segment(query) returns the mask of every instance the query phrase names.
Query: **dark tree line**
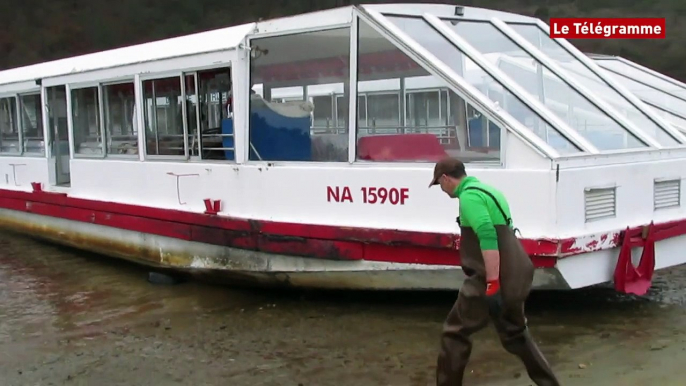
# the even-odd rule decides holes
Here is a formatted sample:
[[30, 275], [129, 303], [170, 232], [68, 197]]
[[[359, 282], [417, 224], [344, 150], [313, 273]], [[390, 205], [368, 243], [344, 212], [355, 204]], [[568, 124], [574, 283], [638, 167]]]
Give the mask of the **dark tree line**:
[[[357, 3], [349, 0], [120, 0], [116, 1], [94, 0], [0, 0], [0, 69], [15, 67], [134, 44], [237, 24]], [[415, 0], [409, 2], [444, 2], [485, 7], [535, 16], [547, 21], [549, 17], [593, 16], [598, 17], [667, 17], [667, 38], [663, 40], [576, 40], [571, 42], [584, 51], [619, 55], [682, 80], [686, 81], [686, 46], [682, 43], [686, 35], [686, 18], [686, 0], [477, 0], [429, 1]], [[400, 2], [404, 0], [378, 1], [370, 0], [365, 3]]]

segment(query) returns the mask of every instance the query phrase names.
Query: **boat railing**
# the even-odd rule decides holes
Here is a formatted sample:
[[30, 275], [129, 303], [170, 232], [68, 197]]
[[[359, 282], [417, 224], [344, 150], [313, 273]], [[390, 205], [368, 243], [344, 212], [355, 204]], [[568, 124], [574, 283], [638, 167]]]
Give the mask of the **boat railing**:
[[[458, 138], [458, 127], [454, 125], [428, 125], [424, 126], [412, 125], [395, 125], [391, 126], [358, 126], [358, 137], [390, 135], [417, 134], [432, 134], [445, 149], [460, 149], [460, 144]], [[201, 147], [203, 159], [233, 159], [235, 148], [234, 133], [224, 133], [221, 128], [204, 129], [201, 135], [202, 143], [198, 139], [198, 132], [188, 133], [189, 156], [197, 156]], [[184, 137], [183, 133], [160, 133], [146, 141], [147, 155], [184, 156], [185, 150]], [[138, 154], [138, 135], [114, 135], [108, 142], [108, 154]], [[77, 144], [77, 154], [101, 154], [102, 145], [98, 134], [84, 137], [82, 142]], [[310, 130], [312, 137], [322, 137], [347, 135], [347, 129], [343, 127], [315, 127]], [[251, 149], [256, 153], [255, 149]]]
[[[388, 126], [360, 126], [357, 127], [358, 137], [378, 135], [418, 134], [434, 134], [442, 145], [448, 147], [458, 147], [457, 134], [457, 127], [454, 125], [402, 126], [398, 125]], [[313, 126], [311, 129], [311, 135], [335, 135], [348, 133], [346, 127], [319, 127]]]

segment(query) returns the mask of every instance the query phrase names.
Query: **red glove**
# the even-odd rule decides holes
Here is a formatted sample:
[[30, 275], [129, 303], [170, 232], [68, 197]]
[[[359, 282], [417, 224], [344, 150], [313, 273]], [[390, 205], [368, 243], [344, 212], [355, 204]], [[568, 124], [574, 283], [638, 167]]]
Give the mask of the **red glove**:
[[502, 298], [500, 290], [500, 284], [499, 280], [487, 281], [486, 294], [486, 300], [488, 304], [489, 313], [492, 317], [496, 318], [500, 318], [502, 314]]
[[486, 296], [492, 296], [498, 293], [500, 289], [500, 285], [499, 280], [493, 280], [495, 281], [491, 281], [487, 282], [486, 291]]

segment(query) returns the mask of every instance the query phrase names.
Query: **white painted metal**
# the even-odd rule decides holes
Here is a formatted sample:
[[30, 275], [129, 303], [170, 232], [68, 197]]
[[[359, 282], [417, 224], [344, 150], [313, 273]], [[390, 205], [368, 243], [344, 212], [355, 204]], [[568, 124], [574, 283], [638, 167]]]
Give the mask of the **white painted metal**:
[[660, 149], [664, 147], [657, 140], [635, 125], [624, 116], [619, 113], [616, 109], [604, 100], [589, 90], [582, 84], [571, 76], [555, 62], [530, 43], [502, 21], [494, 18], [491, 23], [539, 62], [573, 89], [578, 92], [592, 104], [609, 117], [650, 147]]
[[19, 94], [28, 94], [35, 93], [40, 91], [40, 86], [33, 82], [29, 83], [24, 83], [21, 88], [14, 84], [12, 88], [8, 87], [6, 91], [2, 91], [0, 88], [0, 98], [8, 97], [13, 96]]
[[660, 162], [670, 160], [680, 160], [686, 158], [686, 152], [679, 149], [675, 149], [665, 153], [656, 153], [652, 152], [642, 153], [618, 153], [614, 154], [608, 153], [603, 153], [599, 155], [587, 157], [579, 157], [572, 155], [566, 157], [562, 157], [553, 161], [554, 168], [558, 165], [560, 169], [573, 169], [583, 167], [587, 167], [619, 165], [625, 165], [630, 168], [632, 164], [641, 163]]
[[[558, 260], [556, 267], [562, 276], [568, 284], [570, 288], [580, 288], [600, 283], [612, 281], [619, 251], [615, 248], [598, 251]], [[683, 264], [683, 247], [686, 242], [686, 235], [660, 241], [655, 244], [656, 252], [655, 269], [660, 270], [672, 266]], [[604, 240], [597, 240], [601, 245]], [[582, 241], [591, 241], [587, 239]]]
[[[138, 157], [140, 161], [144, 161], [146, 156], [145, 124], [143, 111], [145, 110], [142, 83], [141, 77], [137, 74], [134, 79], [134, 91], [136, 102], [135, 101], [136, 115], [136, 119], [138, 130]], [[69, 133], [73, 133], [71, 129]]]
[[[72, 99], [72, 88], [68, 83], [65, 87], [65, 94], [67, 110], [68, 141], [69, 152], [69, 156], [70, 162], [76, 158], [76, 151], [74, 131], [74, 126], [72, 110], [73, 106]], [[51, 137], [54, 141], [56, 135], [52, 126], [50, 129], [51, 133]]]
[[680, 206], [681, 198], [681, 178], [675, 178], [671, 179], [654, 180], [654, 191], [653, 195], [654, 201], [654, 209], [657, 210], [671, 208]]
[[616, 216], [616, 187], [608, 187], [606, 188], [587, 188], [584, 193], [584, 198], [585, 220], [587, 222]]
[[[183, 133], [184, 159], [187, 160], [190, 158], [189, 140], [188, 142], [189, 132], [190, 128], [188, 127], [187, 106], [188, 101], [185, 95], [187, 95], [185, 76], [182, 72], [179, 77], [181, 88], [181, 95], [183, 95], [181, 106], [182, 106], [182, 123]], [[198, 140], [202, 141], [201, 136]]]
[[[107, 156], [106, 141], [107, 137], [106, 133], [105, 124], [104, 100], [103, 89], [102, 84], [98, 84], [97, 86], [99, 105], [98, 103], [99, 115], [99, 130], [101, 138], [100, 143], [100, 147], [102, 152], [100, 156], [102, 158], [106, 158]], [[75, 153], [76, 149], [73, 150]]]
[[386, 20], [379, 12], [368, 10], [369, 17], [359, 14], [362, 18], [368, 21], [370, 25], [385, 37], [394, 42], [405, 54], [445, 80], [454, 92], [474, 106], [489, 118], [502, 127], [507, 127], [519, 138], [531, 144], [533, 148], [551, 159], [559, 157], [559, 153], [553, 148], [511, 116], [478, 90], [472, 86], [450, 68], [394, 25]]
[[0, 189], [6, 189], [20, 191], [32, 191], [30, 182], [38, 180], [48, 183], [50, 177], [49, 173], [48, 162], [47, 158], [29, 157], [21, 157], [6, 155], [0, 156]]
[[[47, 95], [47, 91], [46, 87], [41, 87], [41, 106], [43, 113], [42, 117], [43, 121], [44, 141], [45, 155], [47, 159], [51, 159], [51, 150], [49, 145], [50, 143], [49, 139], [51, 138], [50, 134], [49, 115], [48, 102]], [[69, 129], [69, 136], [72, 136], [72, 131]], [[70, 149], [71, 147], [71, 138], [70, 140]], [[72, 109], [68, 108], [69, 112]]]
[[23, 92], [33, 90], [38, 87], [39, 88], [34, 80], [30, 81], [27, 81], [15, 83], [5, 84], [0, 83], [0, 97], [4, 97], [6, 96], [15, 94], [19, 92]]
[[183, 69], [187, 71], [224, 67], [234, 58], [235, 50], [229, 49], [230, 50], [197, 55], [193, 55], [177, 58], [164, 59], [112, 68], [107, 68], [95, 70], [84, 73], [78, 73], [70, 75], [63, 75], [44, 79], [43, 84], [47, 86], [62, 85], [67, 83], [86, 82], [106, 82], [119, 80], [132, 77], [137, 74], [143, 74], [154, 77]]
[[[565, 39], [555, 39], [565, 51], [566, 51], [604, 81], [612, 88], [625, 97], [628, 101], [642, 112], [681, 143], [686, 143], [686, 136], [674, 128], [664, 119], [642, 103], [642, 101], [627, 88], [607, 75], [600, 67], [600, 66], [587, 56], [585, 55]], [[550, 29], [548, 25], [541, 20], [537, 20], [536, 23], [545, 33], [550, 34]]]
[[[364, 10], [375, 11], [382, 14], [387, 14], [413, 16], [421, 16], [426, 13], [434, 15], [440, 18], [447, 17], [455, 17], [455, 14], [457, 5], [414, 3], [407, 4], [404, 3], [400, 4], [366, 4], [361, 6]], [[536, 19], [532, 17], [501, 11], [476, 7], [466, 7], [462, 7], [463, 13], [462, 18], [466, 19], [487, 21], [494, 17], [497, 17], [507, 22], [530, 23], [535, 23]]]
[[[251, 64], [252, 60], [251, 53], [252, 48], [250, 35], [245, 37], [243, 53], [233, 68], [236, 70], [236, 75], [244, 77], [240, 84], [240, 88], [237, 87], [238, 93], [235, 94], [238, 103], [234, 111], [234, 117], [238, 118], [242, 118], [243, 126], [234, 128], [234, 133], [239, 132], [241, 133], [233, 139], [235, 143], [242, 143], [244, 146], [237, 146], [237, 150], [241, 150], [241, 158], [236, 158], [236, 162], [240, 164], [248, 164], [255, 161], [250, 160], [251, 143], [250, 140], [250, 108], [251, 104], [250, 100], [251, 96]], [[239, 154], [236, 150], [235, 157]], [[242, 105], [242, 109], [238, 108]]]
[[16, 123], [17, 127], [18, 141], [18, 156], [24, 156], [23, 127], [22, 129], [23, 123], [23, 117], [21, 105], [20, 95], [17, 94], [13, 95], [15, 101]]
[[349, 83], [348, 116], [348, 162], [352, 164], [356, 161], [357, 147], [358, 121], [358, 44], [359, 20], [358, 15], [352, 15], [350, 38]]
[[[665, 156], [661, 161], [637, 159], [642, 155], [638, 153], [627, 163], [620, 162], [603, 164], [594, 162], [586, 167], [579, 164], [572, 167], [562, 163], [555, 185], [555, 205], [557, 214], [555, 215], [558, 237], [576, 237], [580, 235], [622, 230], [626, 228], [646, 225], [651, 222], [662, 223], [686, 218], [686, 208], [682, 207], [666, 210], [654, 211], [654, 179], [683, 177], [686, 170], [686, 157]], [[586, 189], [606, 188], [616, 187], [616, 212], [615, 217], [589, 222], [585, 222], [584, 193]]]
[[424, 14], [424, 19], [436, 29], [453, 44], [491, 76], [503, 85], [506, 89], [519, 98], [535, 113], [539, 115], [561, 134], [571, 142], [589, 154], [598, 154], [599, 150], [591, 143], [560, 119], [539, 101], [533, 97], [502, 71], [493, 65], [480, 54], [478, 50], [473, 47], [465, 40], [448, 27], [439, 19], [432, 15]]
[[248, 41], [246, 37], [242, 47], [238, 49], [236, 57], [231, 64], [231, 69], [233, 85], [232, 89], [233, 101], [234, 137], [235, 150], [234, 153], [234, 163], [239, 164], [245, 163], [248, 158], [249, 140], [248, 136], [249, 116], [250, 76], [249, 65], [250, 67], [250, 51], [246, 48]]
[[353, 6], [343, 7], [320, 11], [311, 12], [292, 16], [257, 22], [249, 33], [251, 38], [262, 37], [282, 35], [333, 28], [339, 28], [345, 26], [349, 26], [353, 18]]
[[50, 78], [72, 74], [83, 73], [96, 70], [111, 69], [124, 66], [176, 58], [182, 59], [189, 56], [227, 50], [234, 49], [254, 27], [254, 23], [241, 25], [143, 44], [74, 57], [13, 69], [0, 72], [0, 84], [6, 84]]

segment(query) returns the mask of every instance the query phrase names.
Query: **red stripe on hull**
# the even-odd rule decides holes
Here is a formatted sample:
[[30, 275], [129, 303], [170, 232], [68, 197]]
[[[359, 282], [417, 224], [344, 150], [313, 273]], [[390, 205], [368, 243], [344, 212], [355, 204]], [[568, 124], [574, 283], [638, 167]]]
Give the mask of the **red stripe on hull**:
[[[96, 224], [127, 230], [216, 245], [274, 253], [327, 259], [348, 260], [362, 260], [439, 265], [460, 265], [459, 255], [455, 247], [459, 240], [457, 235], [435, 233], [273, 222], [229, 217], [101, 201], [71, 198], [64, 194], [39, 191], [23, 192], [0, 189], [0, 208]], [[602, 245], [612, 247], [620, 245], [620, 232], [612, 232], [595, 238], [587, 244], [580, 245], [572, 238], [559, 240], [541, 239], [522, 239], [523, 244], [537, 267], [553, 267], [558, 256], [566, 256], [599, 250]], [[686, 234], [686, 220], [655, 225], [656, 240]]]

